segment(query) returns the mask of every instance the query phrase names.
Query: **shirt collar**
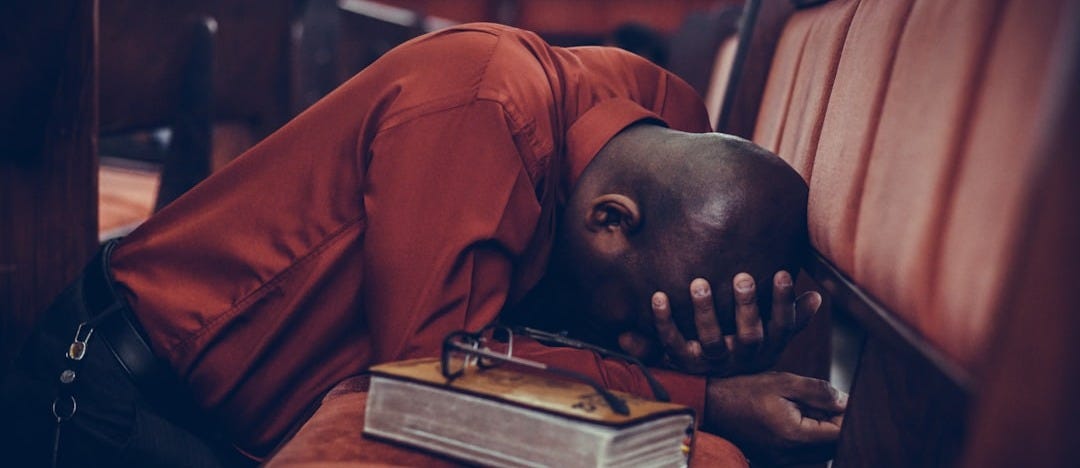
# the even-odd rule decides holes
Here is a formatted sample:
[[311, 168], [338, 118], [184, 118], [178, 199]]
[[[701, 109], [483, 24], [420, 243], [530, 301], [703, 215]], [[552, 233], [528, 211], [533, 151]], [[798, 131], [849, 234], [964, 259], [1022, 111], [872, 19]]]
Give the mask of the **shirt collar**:
[[633, 101], [625, 98], [615, 98], [603, 102], [591, 108], [583, 114], [571, 125], [566, 134], [566, 157], [562, 177], [562, 193], [568, 195], [588, 165], [607, 142], [623, 129], [639, 121], [651, 119], [662, 125], [668, 125], [662, 118]]

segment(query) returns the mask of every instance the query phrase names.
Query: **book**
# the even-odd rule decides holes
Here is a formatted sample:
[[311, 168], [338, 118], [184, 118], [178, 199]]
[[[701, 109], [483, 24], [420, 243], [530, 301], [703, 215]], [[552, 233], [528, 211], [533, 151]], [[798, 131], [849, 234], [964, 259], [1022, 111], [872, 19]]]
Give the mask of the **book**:
[[474, 367], [449, 382], [441, 373], [439, 359], [427, 358], [385, 364], [373, 367], [365, 415], [364, 434], [435, 452], [475, 464], [493, 466], [622, 467], [687, 466], [694, 425], [693, 409], [682, 405], [648, 400], [621, 392], [610, 392], [625, 400], [629, 415], [616, 414], [592, 386], [556, 377], [499, 366], [486, 369]]

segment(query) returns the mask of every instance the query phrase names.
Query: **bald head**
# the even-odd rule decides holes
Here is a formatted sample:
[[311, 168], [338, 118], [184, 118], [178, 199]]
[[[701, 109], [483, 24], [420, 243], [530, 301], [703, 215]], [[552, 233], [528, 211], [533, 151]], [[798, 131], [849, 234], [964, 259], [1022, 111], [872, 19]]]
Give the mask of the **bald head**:
[[560, 254], [556, 257], [593, 302], [589, 309], [610, 326], [618, 324], [648, 329], [652, 319], [647, 306], [651, 293], [662, 290], [670, 296], [677, 323], [686, 335], [693, 336], [688, 285], [693, 278], [704, 277], [712, 283], [722, 327], [733, 331], [731, 281], [736, 272], [749, 272], [760, 286], [759, 297], [770, 297], [768, 287], [776, 270], [796, 271], [806, 248], [806, 217], [807, 187], [801, 177], [780, 158], [746, 140], [719, 134], [689, 134], [651, 125], [636, 125], [619, 134], [606, 145], [584, 172], [567, 205], [561, 229]]

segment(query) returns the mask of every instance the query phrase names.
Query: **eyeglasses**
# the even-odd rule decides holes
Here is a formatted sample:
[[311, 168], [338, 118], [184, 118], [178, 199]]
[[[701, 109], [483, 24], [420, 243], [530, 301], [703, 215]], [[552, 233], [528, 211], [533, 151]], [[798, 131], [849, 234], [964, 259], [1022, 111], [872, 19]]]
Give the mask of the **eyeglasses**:
[[443, 342], [441, 360], [441, 373], [449, 381], [461, 376], [467, 367], [473, 366], [482, 369], [489, 368], [502, 363], [543, 371], [589, 385], [606, 403], [616, 414], [629, 415], [629, 408], [624, 400], [610, 392], [588, 376], [571, 370], [550, 366], [544, 363], [513, 356], [513, 338], [515, 333], [534, 339], [542, 343], [566, 346], [593, 351], [603, 356], [623, 359], [640, 367], [656, 398], [662, 401], [670, 401], [667, 392], [637, 359], [590, 344], [547, 332], [524, 327], [507, 327], [491, 325], [477, 332], [456, 331], [447, 335]]

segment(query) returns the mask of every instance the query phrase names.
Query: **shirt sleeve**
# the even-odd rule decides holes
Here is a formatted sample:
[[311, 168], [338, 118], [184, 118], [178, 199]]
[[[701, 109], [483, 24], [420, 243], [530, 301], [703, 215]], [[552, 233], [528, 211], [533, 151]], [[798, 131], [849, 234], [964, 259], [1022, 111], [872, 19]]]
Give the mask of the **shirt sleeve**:
[[[595, 379], [606, 388], [622, 391], [646, 398], [653, 398], [651, 388], [638, 367], [627, 362], [615, 359], [604, 359], [593, 352], [563, 347], [549, 347], [532, 340], [515, 338], [513, 355], [542, 362], [549, 365], [581, 373]], [[673, 401], [693, 408], [700, 421], [704, 415], [706, 378], [662, 369], [650, 368], [650, 372], [665, 388]]]
[[[521, 158], [532, 150], [517, 137], [516, 129], [528, 124], [514, 121], [498, 103], [479, 101], [460, 107], [423, 116], [381, 132], [373, 143], [363, 193], [369, 221], [364, 246], [365, 307], [376, 362], [438, 354], [445, 334], [458, 329], [478, 329], [495, 320], [505, 304], [517, 258], [530, 241], [541, 209]], [[518, 355], [585, 373], [607, 387], [651, 398], [651, 389], [639, 369], [624, 362], [602, 359], [591, 352], [566, 348], [550, 348], [534, 343], [514, 351]], [[676, 401], [703, 413], [705, 380], [699, 377], [658, 370], [655, 374]]]
[[498, 103], [476, 99], [458, 106], [422, 115], [379, 132], [372, 143], [367, 163], [363, 197], [368, 217], [368, 228], [364, 242], [365, 289], [363, 302], [372, 339], [375, 362], [433, 355], [439, 351], [445, 334], [458, 329], [478, 329], [495, 319], [505, 304], [516, 257], [526, 249], [541, 210], [521, 157], [531, 149], [515, 138], [522, 123], [514, 121]]

